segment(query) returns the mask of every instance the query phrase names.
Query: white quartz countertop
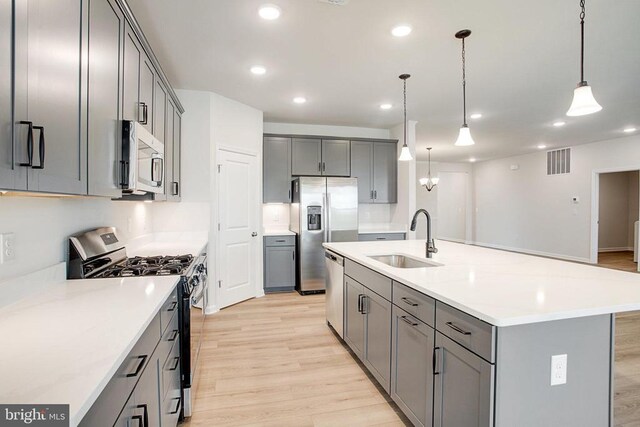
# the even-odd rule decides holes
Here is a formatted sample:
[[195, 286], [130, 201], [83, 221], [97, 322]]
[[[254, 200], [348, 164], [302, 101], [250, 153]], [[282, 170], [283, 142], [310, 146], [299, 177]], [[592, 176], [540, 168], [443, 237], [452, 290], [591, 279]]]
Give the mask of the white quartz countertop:
[[70, 404], [70, 426], [76, 426], [95, 401], [176, 285], [179, 276], [126, 278], [75, 280], [67, 280], [49, 285], [46, 290], [30, 296], [0, 309], [0, 329], [4, 343], [0, 352], [0, 402], [7, 404]]
[[369, 255], [404, 254], [425, 259], [425, 244], [424, 240], [402, 241], [324, 243], [325, 247], [384, 275], [489, 323], [501, 327], [627, 311], [640, 310], [640, 274], [602, 268], [595, 266], [442, 241], [436, 241], [439, 252], [430, 260], [443, 265], [430, 268], [406, 269], [395, 268], [369, 258]]

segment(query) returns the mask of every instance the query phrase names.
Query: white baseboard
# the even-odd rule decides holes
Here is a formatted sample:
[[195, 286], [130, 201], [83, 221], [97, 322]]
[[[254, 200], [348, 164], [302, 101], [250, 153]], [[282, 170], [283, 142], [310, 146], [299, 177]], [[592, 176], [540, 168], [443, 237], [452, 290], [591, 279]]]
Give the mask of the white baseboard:
[[479, 242], [474, 242], [470, 244], [478, 246], [520, 253], [539, 256], [583, 263], [590, 263], [590, 259], [587, 257], [578, 257], [540, 251], [512, 247], [501, 245]]
[[209, 315], [214, 314], [220, 311], [220, 310], [217, 306], [213, 305], [214, 306], [209, 305], [211, 306], [207, 306], [205, 310], [205, 315]]
[[599, 253], [614, 252], [628, 251], [632, 251], [635, 249], [632, 247], [611, 247], [609, 248], [599, 248], [598, 251]]

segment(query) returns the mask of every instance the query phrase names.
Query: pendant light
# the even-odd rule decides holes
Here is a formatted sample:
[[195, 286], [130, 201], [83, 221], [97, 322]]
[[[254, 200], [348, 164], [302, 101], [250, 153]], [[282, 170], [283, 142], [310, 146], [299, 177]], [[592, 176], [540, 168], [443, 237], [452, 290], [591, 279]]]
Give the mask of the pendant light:
[[413, 159], [409, 148], [407, 144], [407, 109], [406, 82], [409, 77], [410, 79], [410, 74], [402, 74], [398, 77], [403, 80], [404, 84], [404, 141], [401, 151], [401, 153], [398, 159], [400, 161], [409, 161]]
[[432, 179], [431, 172], [431, 153], [432, 147], [428, 147], [428, 173], [426, 177], [420, 179], [419, 182], [421, 186], [425, 187], [426, 190], [430, 192], [437, 185], [439, 181], [439, 177], [433, 177]]
[[462, 78], [463, 100], [463, 125], [461, 126], [458, 138], [455, 143], [456, 146], [470, 146], [475, 144], [475, 143], [471, 136], [466, 120], [466, 74], [465, 51], [465, 39], [471, 35], [471, 30], [466, 29], [456, 32], [455, 37], [462, 40]]
[[587, 83], [584, 78], [584, 29], [585, 7], [585, 0], [580, 0], [581, 13], [580, 14], [581, 38], [580, 69], [580, 81], [574, 91], [574, 95], [572, 103], [566, 114], [569, 116], [581, 116], [595, 113], [603, 109], [599, 104], [598, 104], [593, 95], [591, 87]]

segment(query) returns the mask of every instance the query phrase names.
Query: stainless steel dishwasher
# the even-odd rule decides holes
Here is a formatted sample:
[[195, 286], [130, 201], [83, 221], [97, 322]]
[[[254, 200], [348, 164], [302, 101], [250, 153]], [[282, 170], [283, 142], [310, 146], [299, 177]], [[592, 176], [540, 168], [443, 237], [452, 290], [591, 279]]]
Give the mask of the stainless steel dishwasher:
[[326, 287], [326, 316], [328, 324], [330, 324], [340, 337], [344, 339], [343, 315], [344, 291], [344, 258], [328, 250], [325, 251]]

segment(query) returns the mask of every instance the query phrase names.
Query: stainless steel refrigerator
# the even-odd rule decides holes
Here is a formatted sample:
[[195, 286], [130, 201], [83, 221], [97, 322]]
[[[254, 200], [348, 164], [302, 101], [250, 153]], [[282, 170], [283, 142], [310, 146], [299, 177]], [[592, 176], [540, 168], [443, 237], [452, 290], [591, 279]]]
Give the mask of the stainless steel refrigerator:
[[298, 250], [297, 263], [297, 272], [298, 278], [296, 288], [301, 294], [321, 292], [325, 290], [325, 253], [322, 243], [329, 242], [358, 241], [358, 197], [357, 178], [300, 177], [293, 180], [293, 197], [290, 215], [291, 231], [297, 233], [297, 246]]

